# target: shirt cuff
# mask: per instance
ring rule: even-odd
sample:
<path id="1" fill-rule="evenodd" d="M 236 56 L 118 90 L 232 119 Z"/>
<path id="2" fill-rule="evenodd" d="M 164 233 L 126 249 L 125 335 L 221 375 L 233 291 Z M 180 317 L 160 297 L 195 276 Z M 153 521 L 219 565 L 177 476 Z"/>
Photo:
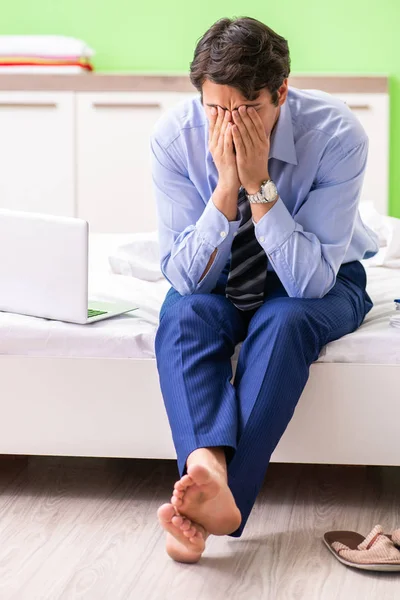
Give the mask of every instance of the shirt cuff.
<path id="1" fill-rule="evenodd" d="M 204 240 L 214 248 L 218 247 L 224 240 L 228 239 L 232 240 L 240 225 L 241 220 L 239 208 L 237 211 L 237 220 L 229 221 L 225 215 L 218 209 L 211 198 L 210 198 L 201 216 L 196 223 L 196 228 L 201 238 Z"/>
<path id="2" fill-rule="evenodd" d="M 271 254 L 291 236 L 295 230 L 296 223 L 280 197 L 271 209 L 264 215 L 260 219 L 256 224 L 253 219 L 256 238 L 267 254 Z"/>

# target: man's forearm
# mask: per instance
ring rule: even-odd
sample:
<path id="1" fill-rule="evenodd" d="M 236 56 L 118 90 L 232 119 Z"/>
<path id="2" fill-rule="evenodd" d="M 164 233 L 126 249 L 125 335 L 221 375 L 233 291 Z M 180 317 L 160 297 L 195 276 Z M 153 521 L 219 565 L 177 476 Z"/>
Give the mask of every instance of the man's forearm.
<path id="1" fill-rule="evenodd" d="M 227 189 L 222 187 L 218 184 L 211 198 L 215 205 L 225 216 L 229 221 L 233 221 L 237 219 L 238 207 L 238 196 L 239 190 L 233 188 Z"/>
<path id="2" fill-rule="evenodd" d="M 232 221 L 236 220 L 238 209 L 238 191 L 234 190 L 235 189 L 226 190 L 217 185 L 211 198 L 210 201 L 214 202 L 215 206 L 224 214 L 228 221 Z M 205 269 L 199 280 L 199 283 L 203 278 L 211 267 L 217 253 L 217 249 L 216 247 L 212 253 Z"/>
<path id="3" fill-rule="evenodd" d="M 250 203 L 250 205 L 252 213 L 252 217 L 255 223 L 256 223 L 267 213 L 271 210 L 271 209 L 276 203 L 279 198 L 279 195 L 278 197 L 274 202 L 262 203 Z"/>
<path id="4" fill-rule="evenodd" d="M 199 282 L 202 280 L 210 268 L 213 263 L 215 257 L 217 253 L 217 248 L 215 248 L 207 264 L 206 268 L 200 278 Z"/>
<path id="5" fill-rule="evenodd" d="M 222 192 L 217 192 L 217 188 L 215 194 L 215 191 L 213 196 L 214 200 L 214 203 L 220 211 L 224 213 L 227 218 L 231 221 L 236 219 L 236 213 L 234 217 L 231 207 L 232 197 L 227 196 Z M 252 218 L 256 224 L 277 202 L 278 198 L 274 202 L 268 203 L 249 203 L 252 211 Z M 217 249 L 215 248 L 204 271 L 199 280 L 199 282 L 202 280 L 211 267 L 217 253 Z M 237 203 L 236 205 L 236 211 L 237 209 Z"/>

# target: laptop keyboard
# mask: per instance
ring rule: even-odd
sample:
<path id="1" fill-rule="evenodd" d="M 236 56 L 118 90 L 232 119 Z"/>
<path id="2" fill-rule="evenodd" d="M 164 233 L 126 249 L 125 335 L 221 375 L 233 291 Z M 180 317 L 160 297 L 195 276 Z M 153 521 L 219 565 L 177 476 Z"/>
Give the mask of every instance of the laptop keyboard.
<path id="1" fill-rule="evenodd" d="M 104 314 L 107 314 L 107 311 L 101 311 L 92 309 L 88 309 L 88 318 Z"/>

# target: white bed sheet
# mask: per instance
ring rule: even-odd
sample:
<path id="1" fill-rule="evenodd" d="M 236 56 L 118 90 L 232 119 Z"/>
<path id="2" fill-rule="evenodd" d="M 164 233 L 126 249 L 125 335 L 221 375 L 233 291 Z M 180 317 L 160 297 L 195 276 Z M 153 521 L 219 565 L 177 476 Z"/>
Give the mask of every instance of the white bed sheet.
<path id="1" fill-rule="evenodd" d="M 129 276 L 113 274 L 107 260 L 111 250 L 130 240 L 132 236 L 125 234 L 90 234 L 90 267 L 89 288 L 90 298 L 110 300 L 117 299 L 131 301 L 138 304 L 140 308 L 131 313 L 88 325 L 77 325 L 9 313 L 0 313 L 0 355 L 127 358 L 155 358 L 154 345 L 160 308 L 170 285 L 165 279 L 150 282 Z M 394 311 L 394 297 L 400 297 L 400 268 L 373 266 L 378 259 L 362 262 L 367 270 L 368 282 L 367 289 L 374 302 L 374 306 L 359 329 L 354 332 L 328 344 L 322 349 L 318 362 L 327 362 L 400 364 L 400 330 L 390 325 L 389 320 Z M 235 355 L 237 359 L 241 344 L 236 347 Z"/>

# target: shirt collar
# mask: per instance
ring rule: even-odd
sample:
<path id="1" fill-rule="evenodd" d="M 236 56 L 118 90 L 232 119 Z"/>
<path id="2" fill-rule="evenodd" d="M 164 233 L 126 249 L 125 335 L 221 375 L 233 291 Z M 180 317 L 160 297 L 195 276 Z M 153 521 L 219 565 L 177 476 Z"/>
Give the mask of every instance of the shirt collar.
<path id="1" fill-rule="evenodd" d="M 292 164 L 296 165 L 298 164 L 293 135 L 293 127 L 290 108 L 286 97 L 286 100 L 280 108 L 280 113 L 275 127 L 271 135 L 270 142 L 270 149 L 269 158 L 274 158 Z"/>

